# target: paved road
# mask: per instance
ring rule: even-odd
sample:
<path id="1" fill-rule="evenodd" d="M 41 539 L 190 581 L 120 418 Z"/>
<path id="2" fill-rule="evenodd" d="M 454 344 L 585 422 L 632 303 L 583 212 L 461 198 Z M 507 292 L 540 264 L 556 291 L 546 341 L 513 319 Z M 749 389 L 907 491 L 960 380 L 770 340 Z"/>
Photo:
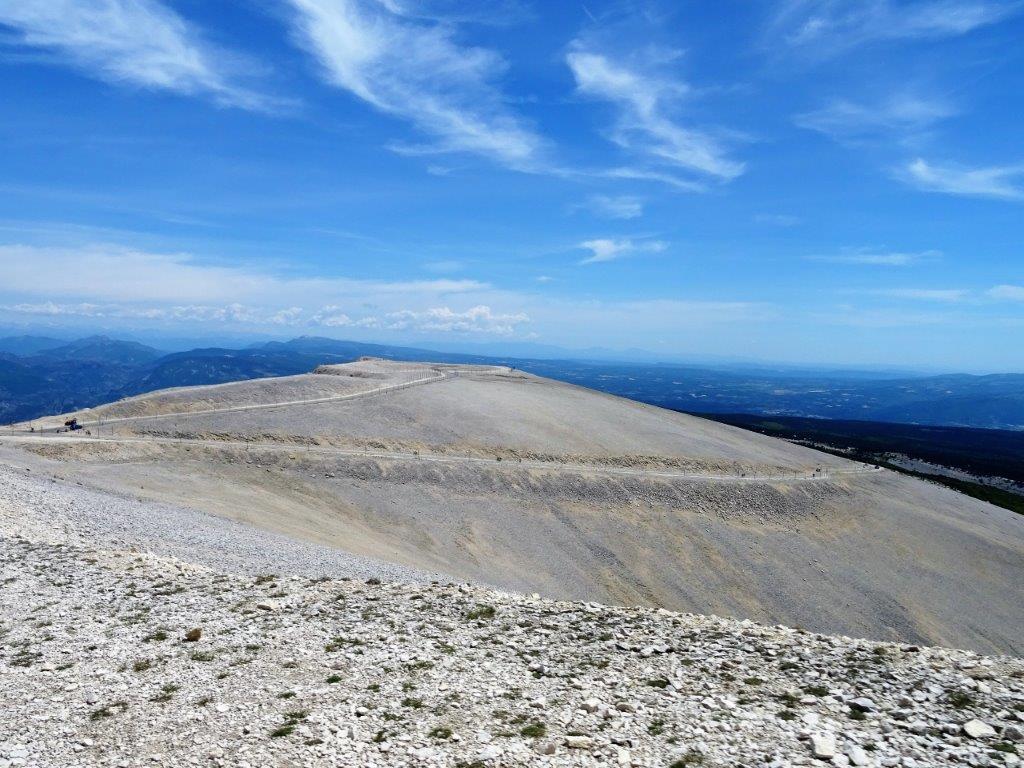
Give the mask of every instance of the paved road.
<path id="1" fill-rule="evenodd" d="M 100 426 L 125 422 L 148 421 L 169 418 L 179 419 L 214 414 L 270 409 L 282 407 L 306 405 L 352 400 L 425 384 L 433 383 L 452 378 L 457 374 L 446 372 L 441 372 L 435 375 L 397 384 L 384 386 L 358 392 L 318 398 L 275 402 L 168 413 L 98 419 L 78 422 L 82 427 Z M 0 430 L 0 435 L 17 434 L 24 434 L 24 430 Z"/>
<path id="2" fill-rule="evenodd" d="M 377 451 L 346 449 L 328 446 L 306 446 L 227 440 L 172 439 L 151 437 L 92 437 L 73 433 L 51 434 L 37 434 L 29 436 L 24 434 L 4 436 L 4 442 L 27 444 L 42 442 L 55 443 L 74 443 L 143 444 L 168 446 L 197 445 L 220 448 L 225 447 L 243 448 L 252 453 L 278 453 L 286 451 L 291 454 L 334 456 L 342 458 L 369 458 L 393 461 L 483 465 L 493 469 L 531 469 L 578 474 L 666 479 L 741 482 L 803 482 L 826 481 L 837 477 L 878 473 L 883 470 L 873 466 L 851 462 L 852 466 L 843 468 L 834 467 L 817 471 L 771 474 L 747 475 L 645 469 L 628 467 L 612 467 L 564 462 L 507 459 L 502 461 L 474 456 L 429 454 L 394 451 Z"/>

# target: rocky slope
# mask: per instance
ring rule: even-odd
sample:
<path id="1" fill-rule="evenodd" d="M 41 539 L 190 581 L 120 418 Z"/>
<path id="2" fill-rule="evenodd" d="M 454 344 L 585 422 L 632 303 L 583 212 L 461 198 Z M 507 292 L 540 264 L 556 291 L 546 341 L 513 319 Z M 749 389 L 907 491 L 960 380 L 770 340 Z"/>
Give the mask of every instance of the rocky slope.
<path id="1" fill-rule="evenodd" d="M 251 549 L 242 535 L 215 518 L 181 510 L 171 524 L 206 545 L 168 554 L 170 534 L 157 523 L 170 509 L 80 491 L 76 486 L 5 468 L 0 481 L 0 766 L 307 766 L 320 765 L 400 766 L 781 766 L 831 763 L 840 766 L 1018 765 L 1024 737 L 1024 660 L 937 648 L 875 643 L 747 622 L 645 609 L 546 600 L 438 581 L 410 572 L 373 574 L 370 561 L 338 561 L 336 551 L 276 539 Z"/>
<path id="2" fill-rule="evenodd" d="M 667 608 L 882 640 L 961 647 L 985 653 L 1024 653 L 1024 517 L 933 485 L 757 434 L 505 368 L 367 360 L 319 369 L 321 373 L 156 392 L 78 414 L 87 429 L 57 434 L 64 418 L 44 420 L 0 435 L 0 458 L 76 480 L 88 486 L 167 505 L 192 507 L 271 533 L 405 568 L 552 598 Z"/>

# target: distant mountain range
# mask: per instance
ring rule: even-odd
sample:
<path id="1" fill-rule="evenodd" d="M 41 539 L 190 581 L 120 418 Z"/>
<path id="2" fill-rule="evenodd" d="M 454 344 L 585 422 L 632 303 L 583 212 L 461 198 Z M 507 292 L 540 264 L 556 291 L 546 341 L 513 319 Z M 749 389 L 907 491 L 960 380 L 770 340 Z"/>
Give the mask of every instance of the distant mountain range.
<path id="1" fill-rule="evenodd" d="M 480 355 L 311 337 L 253 345 L 242 349 L 206 348 L 168 354 L 145 344 L 96 336 L 70 341 L 38 336 L 0 338 L 0 424 L 94 405 L 151 390 L 307 372 L 322 363 L 350 361 L 365 356 L 423 361 L 509 364 L 527 371 L 670 408 L 698 413 L 740 413 L 1024 430 L 1024 374 L 913 376 L 857 372 L 819 371 L 763 366 L 703 366 L 662 363 L 632 363 L 601 360 L 562 360 Z"/>

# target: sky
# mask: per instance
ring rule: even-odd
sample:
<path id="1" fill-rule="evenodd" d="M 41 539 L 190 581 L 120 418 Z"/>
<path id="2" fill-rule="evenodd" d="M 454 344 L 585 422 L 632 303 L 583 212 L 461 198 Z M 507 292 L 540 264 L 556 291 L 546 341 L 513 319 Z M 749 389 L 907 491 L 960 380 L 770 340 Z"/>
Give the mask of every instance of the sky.
<path id="1" fill-rule="evenodd" d="M 428 0 L 0 0 L 0 327 L 9 332 L 89 332 L 218 339 L 320 336 L 418 345 L 523 345 L 648 350 L 667 359 L 699 357 L 975 371 L 1024 371 L 1024 3 L 1019 0 L 720 0 L 628 1 Z"/>

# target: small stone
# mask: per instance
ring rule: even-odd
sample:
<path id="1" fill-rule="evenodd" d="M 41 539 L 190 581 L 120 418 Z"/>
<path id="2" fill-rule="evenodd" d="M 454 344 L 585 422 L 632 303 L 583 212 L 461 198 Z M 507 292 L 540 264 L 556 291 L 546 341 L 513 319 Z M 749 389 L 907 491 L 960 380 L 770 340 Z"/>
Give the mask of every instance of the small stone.
<path id="1" fill-rule="evenodd" d="M 601 704 L 600 700 L 592 697 L 585 700 L 582 705 L 582 709 L 589 713 L 594 713 L 600 708 Z"/>
<path id="2" fill-rule="evenodd" d="M 1008 725 L 1003 728 L 1002 734 L 1002 738 L 1007 741 L 1016 742 L 1020 742 L 1024 741 L 1024 729 L 1014 725 Z"/>
<path id="3" fill-rule="evenodd" d="M 847 749 L 846 753 L 851 764 L 855 766 L 867 766 L 871 763 L 864 749 L 859 746 L 854 745 Z"/>
<path id="4" fill-rule="evenodd" d="M 261 601 L 257 602 L 255 607 L 260 610 L 271 612 L 277 611 L 278 607 L 277 603 L 272 601 Z"/>
<path id="5" fill-rule="evenodd" d="M 852 709 L 863 712 L 873 712 L 877 710 L 877 706 L 872 699 L 865 697 L 858 697 L 849 701 L 848 704 Z"/>
<path id="6" fill-rule="evenodd" d="M 617 752 L 617 764 L 623 768 L 628 768 L 632 763 L 631 752 L 627 749 L 619 749 Z"/>
<path id="7" fill-rule="evenodd" d="M 549 741 L 547 742 L 539 742 L 535 747 L 536 753 L 543 755 L 552 755 L 556 753 L 557 749 L 555 743 Z"/>
<path id="8" fill-rule="evenodd" d="M 593 738 L 586 736 L 565 736 L 565 742 L 566 746 L 571 749 L 590 749 L 593 745 Z"/>
<path id="9" fill-rule="evenodd" d="M 962 729 L 965 734 L 976 739 L 987 738 L 995 735 L 995 731 L 992 726 L 978 719 L 972 719 L 963 725 Z"/>
<path id="10" fill-rule="evenodd" d="M 826 760 L 830 760 L 836 755 L 836 743 L 834 735 L 830 734 L 813 734 L 811 737 L 811 745 L 812 753 L 815 758 Z"/>

